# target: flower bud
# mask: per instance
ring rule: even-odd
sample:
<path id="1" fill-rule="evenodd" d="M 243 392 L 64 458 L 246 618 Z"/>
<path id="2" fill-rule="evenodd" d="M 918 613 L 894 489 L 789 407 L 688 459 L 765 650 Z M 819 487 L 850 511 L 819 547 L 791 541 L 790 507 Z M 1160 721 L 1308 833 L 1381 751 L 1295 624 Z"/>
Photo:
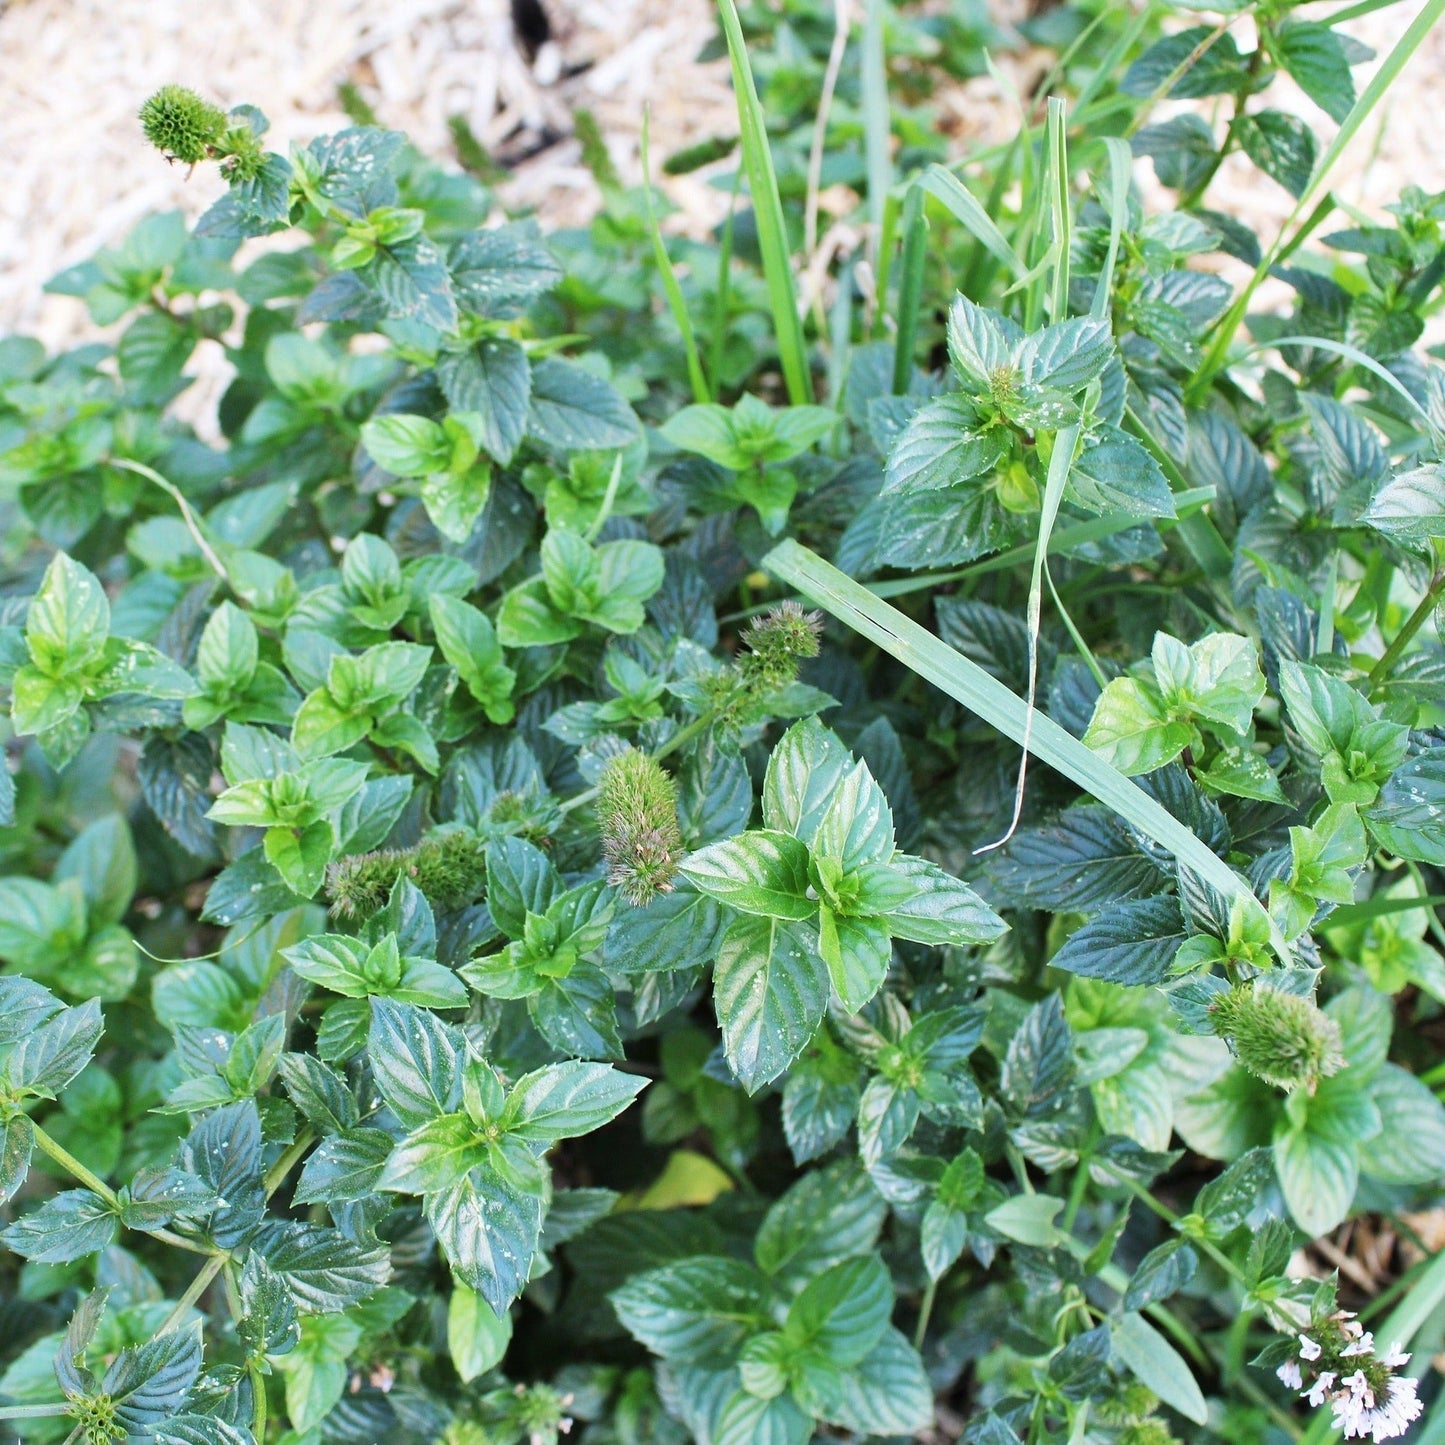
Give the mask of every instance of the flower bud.
<path id="1" fill-rule="evenodd" d="M 409 878 L 431 903 L 458 908 L 478 898 L 485 888 L 485 844 L 476 835 L 463 828 L 442 828 L 431 833 L 412 848 L 383 850 L 344 857 L 328 866 L 326 885 L 332 911 L 338 918 L 365 921 L 387 905 L 393 885 L 402 877 Z"/>
<path id="2" fill-rule="evenodd" d="M 1235 985 L 1209 1006 L 1216 1034 L 1227 1039 L 1239 1063 L 1253 1074 L 1282 1090 L 1301 1088 L 1312 1094 L 1320 1081 L 1345 1067 L 1340 1026 L 1307 998 L 1258 983 Z"/>
<path id="3" fill-rule="evenodd" d="M 672 778 L 651 756 L 632 747 L 614 757 L 600 778 L 597 811 L 604 855 L 609 865 L 608 880 L 633 906 L 646 906 L 658 893 L 670 891 L 683 851 L 677 815 L 676 788 Z"/>
<path id="4" fill-rule="evenodd" d="M 210 147 L 220 135 L 226 123 L 226 116 L 220 108 L 204 100 L 191 89 L 178 85 L 166 85 L 149 97 L 141 107 L 139 118 L 147 139 L 168 156 L 188 164 L 194 164 L 206 158 Z"/>

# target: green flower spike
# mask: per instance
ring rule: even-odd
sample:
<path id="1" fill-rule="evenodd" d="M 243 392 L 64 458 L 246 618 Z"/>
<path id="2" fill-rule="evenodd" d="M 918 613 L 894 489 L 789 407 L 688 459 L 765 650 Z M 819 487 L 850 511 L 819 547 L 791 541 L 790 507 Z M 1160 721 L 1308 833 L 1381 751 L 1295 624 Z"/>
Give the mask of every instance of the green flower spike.
<path id="1" fill-rule="evenodd" d="M 139 118 L 146 137 L 153 145 L 173 159 L 193 165 L 206 158 L 227 123 L 225 113 L 190 89 L 179 85 L 166 85 L 149 97 L 140 109 Z"/>
<path id="2" fill-rule="evenodd" d="M 1309 999 L 1260 984 L 1233 986 L 1210 1006 L 1216 1032 L 1229 1042 L 1240 1065 L 1263 1080 L 1283 1090 L 1303 1088 L 1312 1095 L 1321 1079 L 1337 1073 L 1345 1064 L 1340 1027 Z"/>
<path id="3" fill-rule="evenodd" d="M 676 786 L 670 775 L 647 754 L 631 747 L 610 761 L 600 781 L 597 813 L 604 855 L 609 865 L 608 880 L 632 904 L 643 907 L 659 893 L 670 891 L 683 851 L 677 815 Z"/>

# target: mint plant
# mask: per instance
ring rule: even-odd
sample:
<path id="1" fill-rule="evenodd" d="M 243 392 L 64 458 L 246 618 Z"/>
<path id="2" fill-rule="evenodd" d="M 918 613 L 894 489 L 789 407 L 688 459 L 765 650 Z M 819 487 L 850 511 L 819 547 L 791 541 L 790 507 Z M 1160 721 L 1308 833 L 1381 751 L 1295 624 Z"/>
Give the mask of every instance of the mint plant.
<path id="1" fill-rule="evenodd" d="M 1359 1237 L 1411 1239 L 1445 1189 L 1445 1108 L 1432 1047 L 1445 994 L 1435 907 L 1445 863 L 1440 607 L 1445 375 L 1424 348 L 1445 258 L 1439 198 L 1412 189 L 1384 216 L 1338 215 L 1329 170 L 1437 17 L 1432 0 L 1368 82 L 1338 20 L 1260 4 L 1174 21 L 1066 6 L 1025 23 L 1056 64 L 1013 142 L 956 161 L 930 109 L 941 78 L 980 73 L 1002 37 L 980 17 L 869 3 L 853 28 L 829 7 L 719 4 L 740 125 L 662 169 L 734 163 L 734 210 L 710 238 L 664 238 L 650 176 L 629 190 L 579 116 L 603 208 L 589 228 L 548 233 L 369 120 L 279 153 L 260 114 L 166 86 L 142 106 L 142 131 L 214 199 L 195 228 L 166 215 L 52 282 L 116 338 L 52 356 L 26 337 L 0 340 L 0 699 L 9 722 L 0 782 L 0 1416 L 22 1441 L 264 1445 L 923 1438 L 1116 1445 L 1402 1435 L 1435 1406 L 1441 1257 L 1353 1260 Z M 1298 206 L 1279 235 L 1255 235 L 1213 184 L 1240 155 Z M 211 427 L 193 429 L 177 406 L 200 346 L 223 347 L 229 372 Z M 1135 175 L 1148 162 L 1169 202 L 1144 205 Z M 1296 84 L 1319 127 L 1272 98 Z M 1266 276 L 1292 298 L 1262 309 Z"/>

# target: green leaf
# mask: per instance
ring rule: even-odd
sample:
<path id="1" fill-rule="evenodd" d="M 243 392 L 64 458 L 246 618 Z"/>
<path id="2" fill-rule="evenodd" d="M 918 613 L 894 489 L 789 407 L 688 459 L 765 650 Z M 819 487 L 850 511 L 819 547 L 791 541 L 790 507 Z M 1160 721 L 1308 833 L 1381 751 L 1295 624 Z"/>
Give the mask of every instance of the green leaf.
<path id="1" fill-rule="evenodd" d="M 780 1075 L 808 1044 L 821 1022 L 829 991 L 828 972 L 817 953 L 815 935 L 801 925 L 772 918 L 743 916 L 731 923 L 719 943 L 714 973 L 715 1004 L 728 1063 L 750 1093 Z"/>
<path id="2" fill-rule="evenodd" d="M 843 1160 L 802 1176 L 769 1208 L 755 1234 L 754 1251 L 758 1268 L 790 1290 L 846 1259 L 872 1253 L 888 1209 L 869 1176 L 853 1161 Z"/>
<path id="3" fill-rule="evenodd" d="M 453 448 L 441 425 L 424 417 L 405 414 L 389 414 L 371 418 L 361 429 L 362 444 L 379 466 L 400 477 L 422 477 L 448 468 Z"/>
<path id="4" fill-rule="evenodd" d="M 104 1029 L 99 1001 L 92 999 L 82 1005 L 65 1009 L 28 1030 L 6 1050 L 0 1070 L 6 1088 L 16 1094 L 55 1098 L 90 1062 Z"/>
<path id="5" fill-rule="evenodd" d="M 723 1403 L 709 1436 L 714 1445 L 806 1445 L 813 1436 L 813 1421 L 788 1394 L 779 1394 L 767 1399 L 739 1390 Z"/>
<path id="6" fill-rule="evenodd" d="M 549 1193 L 549 1179 L 544 1167 L 529 1155 L 518 1155 L 493 1145 L 487 1164 L 476 1169 L 453 1187 L 425 1197 L 425 1212 L 444 1254 L 459 1278 L 501 1316 L 520 1292 L 529 1277 Z"/>
<path id="7" fill-rule="evenodd" d="M 34 1144 L 34 1130 L 30 1119 L 25 1114 L 14 1114 L 6 1121 L 0 1137 L 0 1204 L 7 1203 L 23 1185 L 27 1177 Z"/>
<path id="8" fill-rule="evenodd" d="M 897 853 L 890 861 L 890 866 L 918 890 L 913 897 L 890 908 L 886 915 L 887 926 L 893 936 L 924 944 L 965 946 L 990 943 L 1007 931 L 1007 925 L 972 889 L 931 862 L 911 855 Z"/>
<path id="9" fill-rule="evenodd" d="M 672 415 L 660 429 L 664 437 L 675 447 L 704 456 L 724 467 L 741 471 L 751 464 L 752 458 L 737 445 L 731 413 L 727 407 L 708 403 L 689 406 Z"/>
<path id="10" fill-rule="evenodd" d="M 841 1395 L 828 1414 L 832 1421 L 868 1436 L 910 1436 L 927 1429 L 934 1421 L 933 1392 L 918 1352 L 899 1331 L 889 1325 L 871 1352 L 856 1366 L 843 1373 Z"/>
<path id="11" fill-rule="evenodd" d="M 455 1113 L 433 1118 L 416 1128 L 397 1144 L 378 1183 L 380 1189 L 411 1194 L 430 1194 L 453 1188 L 461 1182 L 472 1169 L 487 1160 L 488 1148 L 478 1128 L 465 1114 Z"/>
<path id="12" fill-rule="evenodd" d="M 1383 480 L 1360 519 L 1384 535 L 1406 546 L 1425 547 L 1435 538 L 1445 537 L 1445 464 L 1429 463 Z"/>
<path id="13" fill-rule="evenodd" d="M 1364 815 L 1371 834 L 1383 846 L 1402 858 L 1439 865 L 1445 864 L 1445 750 L 1427 749 L 1400 764 L 1381 788 L 1377 801 Z"/>
<path id="14" fill-rule="evenodd" d="M 367 1047 L 375 1080 L 390 1109 L 405 1126 L 415 1127 L 457 1109 L 461 1095 L 461 1067 L 466 1051 L 458 1035 L 425 1010 L 379 998 L 371 1000 L 372 1020 Z"/>
<path id="15" fill-rule="evenodd" d="M 441 471 L 429 475 L 422 484 L 421 495 L 429 519 L 445 539 L 455 543 L 468 542 L 485 508 L 491 494 L 491 469 L 484 463 L 478 463 L 461 472 Z"/>
<path id="16" fill-rule="evenodd" d="M 532 391 L 532 369 L 521 343 L 504 337 L 486 337 L 461 353 L 446 352 L 437 364 L 438 379 L 453 411 L 475 414 L 479 420 L 481 446 L 498 465 L 505 466 L 511 462 L 526 430 Z"/>
<path id="17" fill-rule="evenodd" d="M 658 895 L 646 906 L 621 909 L 612 918 L 607 936 L 605 962 L 608 970 L 621 974 L 671 971 L 699 967 L 713 959 L 717 939 L 726 923 L 724 908 L 713 899 L 685 883 L 672 892 Z"/>
<path id="18" fill-rule="evenodd" d="M 1374 801 L 1384 781 L 1404 759 L 1408 745 L 1408 727 L 1383 720 L 1360 692 L 1320 668 L 1285 658 L 1280 663 L 1280 691 L 1292 722 L 1310 751 L 1322 762 L 1322 779 L 1332 803 L 1352 802 L 1364 806 Z"/>
<path id="19" fill-rule="evenodd" d="M 1157 690 L 1140 680 L 1128 677 L 1111 679 L 1099 697 L 1083 742 L 1126 777 L 1151 772 L 1180 755 L 1196 736 L 1191 723 L 1170 719 Z"/>
<path id="20" fill-rule="evenodd" d="M 562 882 L 543 853 L 533 845 L 515 837 L 505 837 L 488 844 L 486 857 L 488 906 L 495 922 L 509 938 L 522 939 L 528 914 L 544 914 L 563 894 Z"/>
<path id="21" fill-rule="evenodd" d="M 699 1363 L 718 1368 L 732 1360 L 749 1334 L 769 1326 L 771 1298 L 764 1281 L 750 1268 L 734 1259 L 698 1256 L 635 1275 L 608 1296 L 624 1327 L 646 1347 L 674 1364 Z"/>
<path id="22" fill-rule="evenodd" d="M 1240 146 L 1256 165 L 1297 199 L 1303 195 L 1313 174 L 1317 158 L 1317 147 L 1313 132 L 1300 118 L 1283 111 L 1269 109 L 1242 117 L 1236 129 Z"/>
<path id="23" fill-rule="evenodd" d="M 446 660 L 454 667 L 476 701 L 482 704 L 490 721 L 500 725 L 509 722 L 515 713 L 510 698 L 517 674 L 503 662 L 503 653 L 491 623 L 481 611 L 458 599 L 435 592 L 429 599 L 429 609 L 439 648 Z"/>
<path id="24" fill-rule="evenodd" d="M 500 1364 L 512 1337 L 511 1313 L 504 1313 L 499 1317 L 479 1295 L 464 1284 L 455 1283 L 448 1302 L 447 1329 L 448 1352 L 462 1383 L 469 1383 Z"/>
<path id="25" fill-rule="evenodd" d="M 947 396 L 928 403 L 912 419 L 889 454 L 883 495 L 903 495 L 911 492 L 955 488 L 960 483 L 993 471 L 1008 447 L 1006 429 L 997 427 L 978 432 L 979 416 L 972 403 L 962 396 Z"/>
<path id="26" fill-rule="evenodd" d="M 45 677 L 58 678 L 92 669 L 101 659 L 110 626 L 110 609 L 104 592 L 95 575 L 63 553 L 57 553 L 47 568 L 38 591 L 31 600 L 26 623 L 26 640 L 32 663 Z"/>
<path id="27" fill-rule="evenodd" d="M 876 995 L 886 976 L 892 959 L 891 939 L 887 927 L 872 918 L 852 918 L 836 914 L 826 906 L 822 906 L 819 918 L 819 952 L 827 966 L 834 989 L 842 1006 L 850 1013 L 857 1013 Z"/>
<path id="28" fill-rule="evenodd" d="M 259 661 L 259 638 L 255 627 L 248 616 L 229 601 L 223 601 L 212 614 L 202 632 L 197 655 L 197 672 L 202 685 L 208 692 L 225 695 L 242 693 L 250 685 Z"/>
<path id="29" fill-rule="evenodd" d="M 392 1138 L 379 1128 L 352 1128 L 322 1140 L 307 1158 L 293 1196 L 297 1204 L 357 1200 L 372 1194 L 378 1187 L 393 1147 Z"/>
<path id="30" fill-rule="evenodd" d="M 840 740 L 814 717 L 808 717 L 790 727 L 770 754 L 763 790 L 762 805 L 765 828 L 794 834 L 806 844 L 811 844 L 835 791 L 854 763 Z"/>
<path id="31" fill-rule="evenodd" d="M 552 254 L 516 224 L 470 232 L 453 244 L 449 257 L 453 288 L 460 307 L 486 316 L 504 315 L 511 309 L 554 287 L 562 278 L 562 271 Z"/>
<path id="32" fill-rule="evenodd" d="M 266 858 L 276 869 L 285 885 L 301 898 L 310 898 L 320 889 L 334 844 L 334 835 L 330 824 L 322 819 L 303 828 L 276 826 L 268 828 L 262 841 Z"/>
<path id="33" fill-rule="evenodd" d="M 1095 437 L 1074 461 L 1069 473 L 1068 491 L 1071 498 L 1085 508 L 1108 515 L 1120 514 L 1140 518 L 1161 518 L 1175 516 L 1174 501 L 1164 474 L 1150 452 L 1139 442 L 1118 428 L 1105 426 L 1099 429 Z"/>
<path id="34" fill-rule="evenodd" d="M 527 426 L 528 434 L 542 445 L 561 451 L 610 450 L 626 447 L 638 436 L 639 426 L 631 408 L 611 384 L 575 363 L 552 357 L 540 361 L 532 368 L 532 388 Z"/>
<path id="35" fill-rule="evenodd" d="M 715 843 L 688 856 L 680 871 L 702 892 L 735 909 L 768 918 L 804 921 L 814 916 L 818 905 L 808 897 L 808 847 L 790 834 L 771 830 L 755 830 Z"/>
<path id="36" fill-rule="evenodd" d="M 1337 123 L 1345 120 L 1355 102 L 1354 85 L 1344 48 L 1338 36 L 1326 26 L 1312 22 L 1292 20 L 1282 25 L 1274 36 L 1273 47 L 1280 63 L 1311 99 Z"/>
<path id="37" fill-rule="evenodd" d="M 500 642 L 508 648 L 521 648 L 547 646 L 566 642 L 580 635 L 582 626 L 550 602 L 541 577 L 511 589 L 503 598 L 498 612 L 496 630 Z"/>
<path id="38" fill-rule="evenodd" d="M 83 897 L 78 888 L 58 889 L 28 878 L 0 878 L 0 958 L 25 972 L 42 977 L 53 976 L 61 962 L 82 947 L 89 928 Z"/>
<path id="39" fill-rule="evenodd" d="M 315 1430 L 342 1397 L 349 1374 L 348 1359 L 364 1337 L 360 1323 L 341 1315 L 309 1316 L 301 1322 L 301 1340 L 295 1349 L 276 1359 L 275 1364 L 285 1378 L 285 1397 L 287 1416 L 293 1429 L 299 1431 Z"/>
<path id="40" fill-rule="evenodd" d="M 523 1076 L 512 1088 L 503 1122 L 508 1134 L 543 1150 L 560 1139 L 581 1136 L 602 1127 L 620 1114 L 646 1086 L 647 1079 L 624 1073 L 605 1064 L 573 1062 L 549 1065 Z"/>
<path id="41" fill-rule="evenodd" d="M 253 1251 L 248 1256 L 239 1281 L 240 1316 L 237 1321 L 237 1334 L 246 1348 L 248 1358 L 258 1359 L 266 1355 L 284 1355 L 300 1341 L 301 1333 L 295 1302 L 286 1284 L 272 1269 L 259 1252 Z"/>
<path id="42" fill-rule="evenodd" d="M 1204 1425 L 1209 1417 L 1205 1400 L 1188 1366 L 1175 1349 L 1139 1313 L 1129 1312 L 1110 1322 L 1110 1337 L 1114 1355 L 1148 1388 L 1173 1409 L 1198 1424 Z"/>
<path id="43" fill-rule="evenodd" d="M 1419 1078 L 1390 1063 L 1382 1065 L 1370 1086 L 1370 1096 L 1380 1115 L 1381 1131 L 1360 1149 L 1360 1167 L 1367 1175 L 1393 1183 L 1430 1184 L 1440 1177 L 1440 1161 L 1445 1158 L 1445 1107 Z"/>
<path id="44" fill-rule="evenodd" d="M 131 1432 L 142 1436 L 153 1432 L 154 1427 L 177 1412 L 199 1375 L 202 1359 L 200 1328 L 193 1326 L 161 1334 L 141 1344 L 123 1349 L 109 1366 L 102 1381 L 102 1389 L 114 1402 L 117 1421 Z"/>
<path id="45" fill-rule="evenodd" d="M 881 1259 L 876 1254 L 839 1263 L 810 1280 L 790 1306 L 784 1330 L 786 1338 L 797 1345 L 815 1347 L 837 1366 L 848 1368 L 859 1364 L 874 1349 L 890 1320 L 893 1304 L 892 1280 Z"/>
<path id="46" fill-rule="evenodd" d="M 386 308 L 388 316 L 395 319 L 411 319 L 445 333 L 457 327 L 457 313 L 448 275 L 440 250 L 428 237 L 419 234 L 376 249 L 375 259 L 361 273 L 374 288 Z"/>
<path id="47" fill-rule="evenodd" d="M 894 827 L 892 813 L 886 798 L 864 762 L 858 762 L 837 784 L 809 846 L 812 853 L 839 862 L 845 872 L 852 872 L 868 864 L 888 862 L 894 851 Z"/>
<path id="48" fill-rule="evenodd" d="M 1340 1141 L 1310 1127 L 1290 1127 L 1282 1121 L 1274 1142 L 1275 1168 L 1285 1200 L 1296 1223 L 1312 1238 L 1328 1233 L 1344 1220 L 1353 1200 L 1359 1175 L 1359 1149 L 1355 1141 Z"/>
<path id="49" fill-rule="evenodd" d="M 1088 977 L 1137 986 L 1156 984 L 1167 978 L 1186 933 L 1177 901 L 1167 896 L 1126 902 L 1108 909 L 1075 931 L 1049 962 L 1052 966 Z"/>
<path id="50" fill-rule="evenodd" d="M 119 1220 L 105 1201 L 86 1188 L 63 1191 L 6 1228 L 0 1237 L 12 1252 L 38 1263 L 66 1263 L 96 1252 L 113 1242 Z"/>
<path id="51" fill-rule="evenodd" d="M 1017 1242 L 1040 1248 L 1050 1248 L 1059 1242 L 1060 1234 L 1054 1222 L 1064 1206 L 1064 1201 L 1052 1196 L 1040 1194 L 1019 1194 L 1011 1197 L 988 1212 L 984 1221 L 996 1232 Z"/>
<path id="52" fill-rule="evenodd" d="M 1149 1251 L 1135 1268 L 1124 1296 L 1123 1305 L 1126 1311 L 1139 1311 L 1149 1305 L 1166 1299 L 1187 1286 L 1197 1270 L 1198 1257 L 1193 1248 L 1182 1240 L 1169 1240 Z"/>

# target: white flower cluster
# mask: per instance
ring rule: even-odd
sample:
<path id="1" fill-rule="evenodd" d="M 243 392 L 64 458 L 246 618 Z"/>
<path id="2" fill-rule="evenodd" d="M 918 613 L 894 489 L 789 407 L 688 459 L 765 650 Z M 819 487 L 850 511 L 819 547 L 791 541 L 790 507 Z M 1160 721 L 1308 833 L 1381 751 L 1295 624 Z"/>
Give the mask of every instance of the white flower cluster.
<path id="1" fill-rule="evenodd" d="M 1316 1330 L 1324 1342 L 1300 1333 L 1298 1358 L 1290 1358 L 1277 1368 L 1277 1375 L 1286 1386 L 1299 1392 L 1316 1409 L 1327 1403 L 1332 1407 L 1335 1425 L 1347 1439 L 1372 1439 L 1379 1442 L 1402 1436 L 1422 1412 L 1415 1379 L 1394 1373 L 1411 1359 L 1395 1342 L 1384 1355 L 1376 1356 L 1374 1339 L 1348 1311 L 1338 1311 L 1326 1320 L 1327 1330 Z"/>

